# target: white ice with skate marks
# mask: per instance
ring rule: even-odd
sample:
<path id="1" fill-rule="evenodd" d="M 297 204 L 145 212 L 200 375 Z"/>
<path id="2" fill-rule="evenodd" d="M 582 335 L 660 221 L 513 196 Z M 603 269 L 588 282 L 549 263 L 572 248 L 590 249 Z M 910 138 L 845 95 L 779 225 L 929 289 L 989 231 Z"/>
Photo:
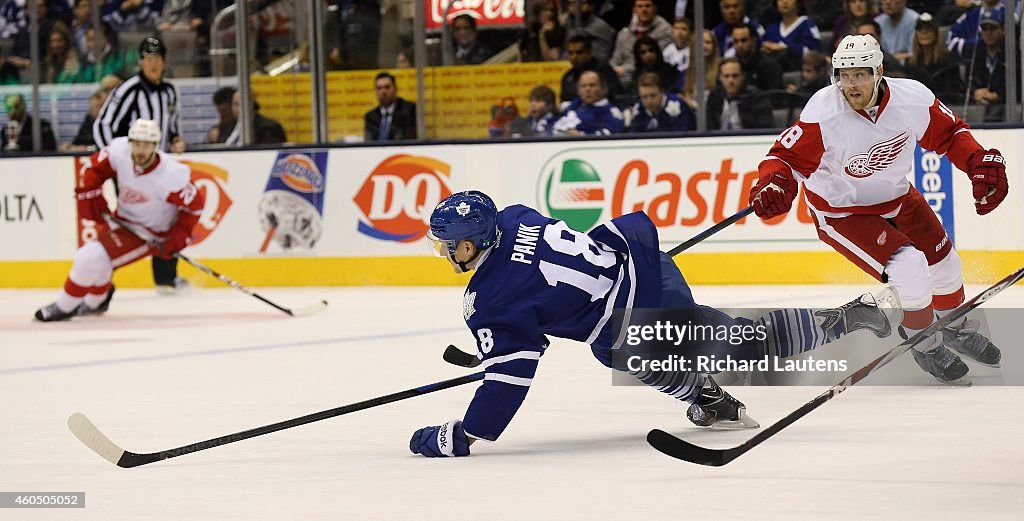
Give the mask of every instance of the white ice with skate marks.
<path id="1" fill-rule="evenodd" d="M 181 297 L 156 297 L 151 291 L 119 290 L 107 316 L 54 324 L 32 324 L 31 312 L 52 299 L 54 291 L 0 291 L 0 402 L 5 420 L 0 432 L 0 491 L 86 491 L 85 510 L 3 510 L 3 520 L 358 519 L 618 519 L 662 518 L 757 519 L 1019 519 L 1024 506 L 1024 452 L 1018 439 L 1024 423 L 1023 389 L 977 385 L 980 378 L 998 378 L 998 370 L 970 364 L 977 386 L 967 389 L 941 388 L 922 373 L 919 387 L 854 387 L 726 467 L 707 468 L 674 460 L 654 451 L 643 441 L 648 428 L 659 427 L 702 445 L 728 447 L 744 441 L 751 432 L 704 432 L 688 426 L 681 405 L 644 387 L 611 387 L 609 374 L 581 344 L 556 340 L 545 356 L 525 404 L 498 444 L 474 444 L 471 458 L 432 461 L 407 452 L 412 431 L 462 416 L 476 386 L 468 385 L 136 468 L 120 469 L 87 449 L 67 429 L 68 416 L 80 410 L 116 445 L 136 453 L 162 450 L 450 378 L 470 372 L 444 363 L 440 356 L 448 342 L 470 350 L 473 341 L 462 320 L 462 288 L 442 288 L 267 289 L 260 293 L 291 306 L 326 298 L 331 304 L 323 313 L 295 320 L 234 290 L 195 290 Z M 787 287 L 696 287 L 697 300 L 716 306 L 833 306 L 849 301 L 866 287 L 835 286 Z M 824 387 L 728 387 L 763 425 L 770 424 L 825 389 Z M 988 304 L 1024 308 L 1024 288 L 1012 288 Z M 914 361 L 905 355 L 891 364 L 912 370 Z M 1003 346 L 1004 360 L 1017 356 L 1017 346 Z"/>

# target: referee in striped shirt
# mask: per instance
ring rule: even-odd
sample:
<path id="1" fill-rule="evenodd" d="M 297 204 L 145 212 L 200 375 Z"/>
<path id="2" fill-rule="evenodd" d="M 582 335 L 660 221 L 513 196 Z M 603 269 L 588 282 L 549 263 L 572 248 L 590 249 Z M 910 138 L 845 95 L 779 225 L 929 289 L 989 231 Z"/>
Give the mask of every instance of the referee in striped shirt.
<path id="1" fill-rule="evenodd" d="M 161 150 L 177 153 L 185 152 L 185 143 L 180 135 L 179 126 L 180 113 L 177 88 L 163 79 L 165 67 L 166 47 L 158 37 L 147 37 L 140 44 L 140 71 L 110 92 L 93 125 L 93 136 L 98 148 L 105 148 L 114 138 L 127 136 L 129 127 L 135 120 L 141 118 L 155 121 L 160 125 L 162 132 Z M 178 286 L 185 285 L 184 281 L 177 278 L 177 258 L 163 259 L 153 256 L 152 261 L 153 276 L 158 291 L 162 294 L 173 294 Z"/>

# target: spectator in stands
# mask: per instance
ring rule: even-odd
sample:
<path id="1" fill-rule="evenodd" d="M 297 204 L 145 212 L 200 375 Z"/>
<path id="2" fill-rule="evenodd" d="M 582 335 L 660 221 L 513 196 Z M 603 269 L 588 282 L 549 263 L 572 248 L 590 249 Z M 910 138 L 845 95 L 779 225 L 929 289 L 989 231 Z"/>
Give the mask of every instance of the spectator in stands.
<path id="1" fill-rule="evenodd" d="M 821 35 L 816 25 L 810 18 L 799 14 L 797 0 L 776 0 L 776 7 L 781 17 L 781 21 L 767 26 L 762 44 L 762 51 L 777 61 L 784 71 L 793 71 L 801 66 L 803 57 L 807 51 L 819 51 L 821 47 Z"/>
<path id="2" fill-rule="evenodd" d="M 115 74 L 110 74 L 103 76 L 100 80 L 100 88 L 108 93 L 112 92 L 115 89 L 122 84 L 125 80 L 121 77 Z"/>
<path id="3" fill-rule="evenodd" d="M 975 46 L 974 68 L 971 86 L 974 102 L 985 106 L 985 122 L 1004 120 L 1005 110 L 1006 86 L 1004 11 L 992 10 L 984 13 L 979 20 L 981 39 L 981 43 Z"/>
<path id="4" fill-rule="evenodd" d="M 830 49 L 834 52 L 841 39 L 848 35 L 857 34 L 857 29 L 856 25 L 857 21 L 867 18 L 873 18 L 878 15 L 877 3 L 876 0 L 843 0 L 843 14 L 836 19 L 833 28 L 833 34 Z"/>
<path id="5" fill-rule="evenodd" d="M 521 61 L 526 62 L 549 61 L 557 61 L 562 59 L 566 37 L 566 33 L 558 20 L 556 6 L 553 0 L 540 0 L 533 3 L 531 9 L 531 16 L 526 28 L 522 31 L 519 44 Z"/>
<path id="6" fill-rule="evenodd" d="M 866 18 L 855 22 L 855 34 L 862 35 L 869 35 L 881 42 L 882 34 L 880 25 L 874 19 Z M 903 64 L 894 56 L 883 48 L 883 67 L 885 75 L 895 77 L 905 77 L 904 68 Z"/>
<path id="7" fill-rule="evenodd" d="M 686 77 L 690 62 L 690 47 L 693 40 L 693 22 L 687 18 L 678 18 L 673 23 L 673 42 L 662 49 L 662 51 L 665 61 L 674 66 L 678 70 L 681 77 Z"/>
<path id="8" fill-rule="evenodd" d="M 228 137 L 237 125 L 237 118 L 234 112 L 234 96 L 237 89 L 229 86 L 219 88 L 213 95 L 212 101 L 218 114 L 218 123 L 210 128 L 207 134 L 206 143 L 211 144 L 225 143 Z"/>
<path id="9" fill-rule="evenodd" d="M 843 10 L 843 3 L 836 0 L 805 0 L 803 3 L 804 11 L 812 20 L 820 30 L 833 30 L 835 22 L 842 16 Z M 822 41 L 822 47 L 829 43 Z"/>
<path id="10" fill-rule="evenodd" d="M 492 52 L 481 44 L 478 40 L 477 28 L 475 19 L 466 13 L 456 17 L 451 23 L 452 36 L 455 44 L 455 61 L 456 65 L 481 64 L 491 56 Z"/>
<path id="11" fill-rule="evenodd" d="M 682 92 L 682 81 L 678 69 L 664 60 L 657 41 L 647 35 L 637 39 L 633 49 L 635 66 L 631 82 L 633 86 L 633 93 L 638 94 L 637 81 L 644 73 L 655 73 L 660 79 L 660 83 L 664 89 L 673 92 Z"/>
<path id="12" fill-rule="evenodd" d="M 808 98 L 822 88 L 830 85 L 831 81 L 829 75 L 830 63 L 828 57 L 820 53 L 813 51 L 809 51 L 804 55 L 801 72 L 801 82 L 799 86 L 792 84 L 786 85 L 786 90 L 791 93 L 801 94 L 807 96 Z"/>
<path id="13" fill-rule="evenodd" d="M 92 151 L 96 150 L 95 142 L 92 131 L 95 120 L 108 96 L 108 91 L 101 88 L 94 92 L 90 98 L 90 107 L 76 135 L 70 143 L 61 144 L 60 150 L 65 151 Z"/>
<path id="14" fill-rule="evenodd" d="M 7 39 L 14 37 L 24 28 L 28 26 L 28 13 L 19 4 L 18 0 L 0 0 L 0 38 Z"/>
<path id="15" fill-rule="evenodd" d="M 84 63 L 78 81 L 84 83 L 90 83 L 95 82 L 97 77 L 112 75 L 116 75 L 120 77 L 129 77 L 137 73 L 140 56 L 135 49 L 124 49 L 120 46 L 117 34 L 107 22 L 101 22 L 99 32 L 90 26 L 86 31 L 88 50 L 84 57 Z M 101 49 L 98 56 L 93 52 L 96 48 Z M 97 76 L 97 63 L 99 67 L 99 72 Z"/>
<path id="16" fill-rule="evenodd" d="M 11 94 L 6 96 L 4 102 L 8 117 L 8 121 L 0 135 L 0 149 L 1 153 L 33 152 L 33 117 L 28 113 L 24 97 L 20 94 Z M 53 151 L 57 149 L 56 139 L 50 122 L 46 118 L 41 118 L 41 151 Z"/>
<path id="17" fill-rule="evenodd" d="M 607 90 L 602 77 L 596 71 L 586 70 L 580 76 L 577 88 L 579 97 L 568 104 L 560 118 L 554 124 L 554 134 L 574 136 L 587 135 L 606 135 L 622 133 L 624 129 L 624 120 L 621 111 L 609 102 L 606 94 Z"/>
<path id="18" fill-rule="evenodd" d="M 673 38 L 671 25 L 663 18 L 657 14 L 657 8 L 652 0 L 633 0 L 633 9 L 634 17 L 628 26 L 621 29 L 617 34 L 615 46 L 610 63 L 624 84 L 631 82 L 635 66 L 633 50 L 636 40 L 643 36 L 648 36 L 657 41 L 659 49 L 670 44 Z"/>
<path id="19" fill-rule="evenodd" d="M 648 72 L 640 76 L 637 80 L 640 101 L 635 104 L 631 111 L 632 116 L 628 132 L 638 133 L 649 132 L 663 132 L 692 130 L 696 128 L 694 115 L 690 108 L 682 98 L 672 93 L 666 93 L 661 83 L 661 79 L 656 73 Z"/>
<path id="20" fill-rule="evenodd" d="M 554 123 L 559 119 L 554 91 L 545 85 L 533 87 L 529 95 L 530 110 L 527 116 L 513 121 L 509 129 L 509 136 L 514 138 L 521 137 L 550 136 L 553 132 Z"/>
<path id="21" fill-rule="evenodd" d="M 72 83 L 77 82 L 81 69 L 77 53 L 73 47 L 66 27 L 62 22 L 54 25 L 49 35 L 47 48 L 43 57 L 40 81 L 44 83 Z"/>
<path id="22" fill-rule="evenodd" d="M 160 17 L 163 0 L 108 0 L 102 11 L 102 20 L 108 23 L 118 32 L 127 31 L 136 31 L 141 32 L 153 29 L 156 25 Z"/>
<path id="23" fill-rule="evenodd" d="M 287 142 L 286 132 L 280 123 L 270 118 L 263 116 L 260 112 L 260 106 L 256 100 L 252 98 L 252 112 L 251 116 L 253 145 L 268 145 L 281 144 Z M 237 124 L 224 143 L 230 146 L 240 146 L 242 142 L 241 136 L 240 119 L 241 96 L 240 91 L 236 91 L 232 98 L 232 112 Z"/>
<path id="24" fill-rule="evenodd" d="M 722 22 L 713 28 L 721 56 L 726 57 L 734 56 L 732 32 L 734 28 L 744 25 L 750 25 L 755 29 L 754 33 L 756 44 L 760 45 L 760 40 L 764 33 L 762 26 L 756 21 L 751 19 L 746 13 L 746 8 L 743 0 L 721 0 L 720 7 L 722 18 Z"/>
<path id="25" fill-rule="evenodd" d="M 192 0 L 165 0 L 156 26 L 158 31 L 162 33 L 168 31 L 181 31 L 191 29 L 191 20 Z"/>
<path id="26" fill-rule="evenodd" d="M 705 96 L 714 89 L 718 81 L 718 70 L 721 58 L 714 33 L 709 30 L 704 30 L 703 39 L 703 48 L 705 63 Z M 698 104 L 695 97 L 697 81 L 695 65 L 688 69 L 683 91 L 683 98 L 692 110 L 696 110 Z M 691 46 L 690 64 L 696 63 L 696 52 L 697 46 Z"/>
<path id="27" fill-rule="evenodd" d="M 602 77 L 609 98 L 614 99 L 622 93 L 623 89 L 616 72 L 611 66 L 598 60 L 592 53 L 592 44 L 590 39 L 581 33 L 570 38 L 567 44 L 567 52 L 571 67 L 563 76 L 561 80 L 561 86 L 560 101 L 564 103 L 578 98 L 577 87 L 579 78 L 583 72 L 589 70 L 595 71 Z"/>
<path id="28" fill-rule="evenodd" d="M 734 45 L 735 56 L 743 67 L 746 82 L 764 91 L 783 89 L 782 70 L 777 61 L 761 52 L 757 44 L 756 33 L 752 26 L 741 25 L 734 28 L 732 34 Z"/>
<path id="29" fill-rule="evenodd" d="M 606 21 L 595 15 L 593 11 L 596 0 L 568 0 L 568 7 L 562 20 L 562 24 L 566 31 L 566 35 L 570 39 L 577 36 L 585 36 L 589 38 L 592 49 L 593 57 L 602 63 L 606 63 L 610 59 L 616 35 L 615 31 Z M 580 23 L 577 25 L 576 12 L 579 8 Z"/>
<path id="30" fill-rule="evenodd" d="M 930 13 L 922 13 L 917 22 L 912 56 L 906 62 L 906 71 L 909 77 L 922 83 L 935 93 L 939 99 L 948 104 L 956 104 L 962 102 L 965 90 L 960 74 L 960 59 L 948 51 L 944 45 L 939 42 L 938 29 Z"/>
<path id="31" fill-rule="evenodd" d="M 520 113 L 514 97 L 508 96 L 496 101 L 491 107 L 491 119 L 488 123 L 488 131 L 489 137 L 496 138 L 508 137 L 510 128 L 513 122 L 520 118 Z"/>
<path id="32" fill-rule="evenodd" d="M 77 51 L 80 56 L 85 56 L 89 51 L 86 30 L 92 26 L 92 0 L 75 0 L 70 25 L 70 32 L 71 38 Z"/>
<path id="33" fill-rule="evenodd" d="M 686 18 L 690 20 L 695 20 L 694 8 L 697 1 L 691 0 L 659 0 L 659 10 L 665 18 L 674 20 L 682 18 Z M 704 7 L 703 11 L 704 15 L 704 28 L 713 28 L 722 22 L 722 14 L 719 0 L 703 0 Z M 694 27 L 694 32 L 698 32 Z"/>
<path id="34" fill-rule="evenodd" d="M 387 72 L 380 72 L 375 78 L 375 92 L 379 106 L 367 112 L 364 117 L 364 131 L 365 141 L 380 141 L 410 139 L 417 139 L 416 110 L 416 104 L 408 101 L 398 96 L 397 82 L 394 76 Z"/>
<path id="35" fill-rule="evenodd" d="M 353 70 L 378 68 L 378 58 L 381 22 L 381 7 L 378 0 L 351 0 L 339 2 L 339 8 L 327 13 L 328 23 L 325 39 L 325 45 L 328 50 L 328 62 L 332 69 Z"/>
<path id="36" fill-rule="evenodd" d="M 395 68 L 411 68 L 415 67 L 414 53 L 412 49 L 408 48 L 404 48 L 396 54 L 395 64 Z"/>
<path id="37" fill-rule="evenodd" d="M 875 17 L 875 21 L 880 25 L 881 37 L 880 43 L 883 50 L 893 55 L 900 63 L 904 63 L 912 51 L 912 43 L 917 19 L 919 15 L 916 11 L 906 8 L 906 0 L 881 0 L 882 13 Z"/>
<path id="38" fill-rule="evenodd" d="M 747 84 L 743 68 L 737 58 L 725 58 L 719 65 L 719 85 L 710 93 L 707 104 L 707 129 L 712 130 L 724 130 L 770 128 L 775 128 L 774 117 L 767 98 L 760 90 Z"/>
<path id="39" fill-rule="evenodd" d="M 980 5 L 974 5 L 959 17 L 950 28 L 946 41 L 947 49 L 964 59 L 969 59 L 974 53 L 974 49 L 978 42 L 980 26 L 979 22 L 983 14 L 993 11 L 998 11 L 1005 18 L 1005 6 L 1002 0 L 981 0 Z"/>
<path id="40" fill-rule="evenodd" d="M 9 61 L 7 56 L 4 56 L 3 50 L 0 48 L 0 85 L 15 85 L 21 83 L 19 69 L 14 64 Z"/>
<path id="41" fill-rule="evenodd" d="M 9 60 L 20 69 L 24 70 L 30 68 L 30 52 L 31 32 L 27 22 L 30 16 L 29 7 L 26 3 L 23 8 L 25 23 L 20 32 L 15 36 L 12 54 Z M 35 0 L 37 5 L 39 25 L 38 33 L 39 51 L 41 56 L 45 54 L 50 41 L 49 36 L 55 25 L 64 23 L 53 17 L 49 17 L 48 3 L 44 0 Z"/>

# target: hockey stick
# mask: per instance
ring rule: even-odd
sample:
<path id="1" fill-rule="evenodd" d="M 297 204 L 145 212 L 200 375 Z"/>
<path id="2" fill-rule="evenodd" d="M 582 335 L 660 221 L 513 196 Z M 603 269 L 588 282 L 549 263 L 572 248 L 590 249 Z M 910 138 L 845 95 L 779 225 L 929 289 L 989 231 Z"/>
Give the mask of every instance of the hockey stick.
<path id="1" fill-rule="evenodd" d="M 667 252 L 668 256 L 674 256 L 686 250 L 714 234 L 731 225 L 753 212 L 753 207 L 749 206 L 705 230 L 692 238 L 677 246 Z M 447 362 L 460 367 L 469 368 L 474 368 L 480 364 L 480 360 L 474 355 L 461 350 L 457 347 L 453 345 L 449 345 L 443 353 L 443 359 Z"/>
<path id="2" fill-rule="evenodd" d="M 1024 268 L 1021 268 L 972 299 L 964 303 L 952 312 L 889 351 L 885 353 L 832 387 L 770 426 L 739 446 L 723 449 L 711 449 L 695 445 L 659 429 L 654 429 L 649 432 L 647 438 L 648 443 L 657 450 L 671 457 L 708 466 L 721 466 L 730 462 L 753 448 L 871 374 L 908 350 L 925 338 L 933 334 L 963 316 L 1006 288 L 1014 284 L 1024 277 Z"/>
<path id="3" fill-rule="evenodd" d="M 86 447 L 117 466 L 125 468 L 135 467 L 243 440 L 374 407 L 462 385 L 484 379 L 484 372 L 479 372 L 343 406 L 207 440 L 153 453 L 136 453 L 125 450 L 113 442 L 105 435 L 82 413 L 76 411 L 68 418 L 68 426 L 71 431 Z"/>
<path id="4" fill-rule="evenodd" d="M 196 268 L 228 285 L 245 293 L 293 317 L 304 316 L 319 312 L 326 308 L 328 304 L 326 300 L 322 300 L 314 304 L 298 308 L 287 308 L 275 303 L 228 277 L 217 272 L 203 264 L 177 251 L 174 256 L 186 262 Z M 162 243 L 160 239 L 152 235 L 146 230 L 130 225 L 112 214 L 108 215 L 109 220 L 126 229 L 147 243 L 151 247 L 159 249 Z"/>

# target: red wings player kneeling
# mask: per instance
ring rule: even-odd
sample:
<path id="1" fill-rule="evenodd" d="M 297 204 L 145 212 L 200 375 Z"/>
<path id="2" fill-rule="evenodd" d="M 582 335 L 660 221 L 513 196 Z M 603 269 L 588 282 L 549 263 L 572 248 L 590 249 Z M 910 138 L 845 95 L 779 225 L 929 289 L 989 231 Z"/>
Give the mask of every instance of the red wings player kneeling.
<path id="1" fill-rule="evenodd" d="M 866 272 L 895 288 L 904 310 L 901 332 L 909 338 L 965 301 L 960 258 L 930 206 L 906 178 L 913 168 L 916 141 L 925 149 L 946 155 L 956 167 L 967 173 L 973 185 L 976 210 L 981 216 L 994 210 L 1008 193 L 1004 158 L 998 150 L 981 148 L 967 125 L 939 101 L 930 90 L 917 81 L 882 77 L 882 54 L 878 42 L 868 35 L 845 36 L 832 58 L 833 85 L 820 89 L 808 102 L 797 123 L 783 133 L 759 166 L 759 181 L 750 192 L 750 202 L 759 218 L 768 219 L 788 212 L 797 193 L 797 180 L 803 181 L 807 202 L 822 240 Z M 948 347 L 984 365 L 999 366 L 1000 350 L 978 332 L 979 322 L 967 319 L 917 344 L 912 352 L 919 366 L 944 383 L 969 385 L 968 368 Z"/>
<path id="2" fill-rule="evenodd" d="M 72 267 L 57 301 L 36 310 L 35 319 L 45 322 L 65 320 L 75 315 L 103 314 L 107 309 L 114 291 L 111 280 L 113 270 L 151 255 L 169 258 L 188 245 L 191 232 L 204 207 L 204 198 L 191 181 L 189 168 L 157 149 L 162 137 L 161 129 L 155 121 L 140 119 L 131 124 L 127 137 L 117 138 L 92 157 L 92 163 L 76 190 L 79 217 L 97 222 L 97 238 L 86 243 L 75 254 Z M 158 248 L 150 247 L 145 241 L 126 229 L 107 222 L 108 205 L 102 193 L 102 183 L 115 177 L 119 188 L 118 203 L 115 215 L 125 223 L 145 229 L 163 240 Z"/>

